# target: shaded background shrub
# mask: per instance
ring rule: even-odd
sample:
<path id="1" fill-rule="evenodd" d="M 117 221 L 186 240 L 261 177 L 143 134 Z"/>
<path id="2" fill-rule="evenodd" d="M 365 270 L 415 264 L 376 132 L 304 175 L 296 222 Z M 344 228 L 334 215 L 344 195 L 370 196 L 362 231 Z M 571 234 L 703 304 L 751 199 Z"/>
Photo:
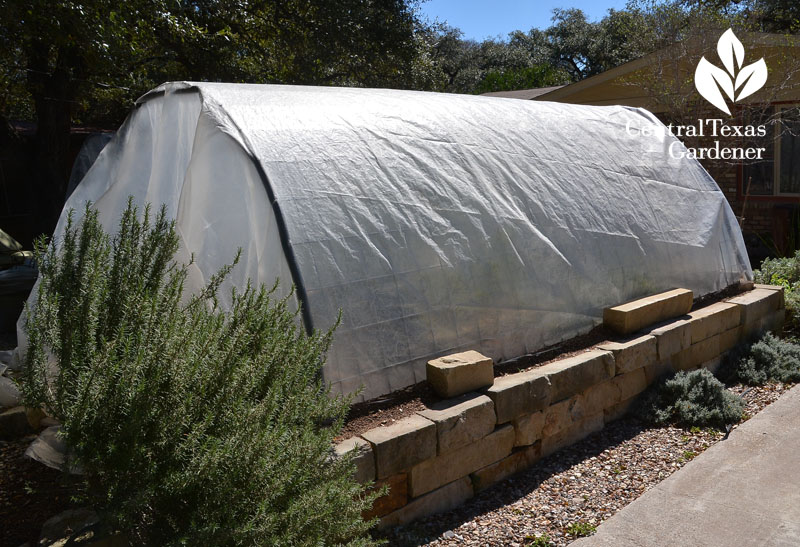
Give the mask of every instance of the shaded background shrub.
<path id="1" fill-rule="evenodd" d="M 759 269 L 754 270 L 754 282 L 759 283 L 784 286 L 785 304 L 787 315 L 784 330 L 795 333 L 800 332 L 800 249 L 792 257 L 778 258 L 769 258 L 764 260 Z"/>
<path id="2" fill-rule="evenodd" d="M 733 377 L 737 380 L 750 385 L 762 385 L 770 381 L 790 383 L 800 382 L 800 346 L 792 340 L 779 338 L 768 332 L 758 341 L 738 351 L 732 358 L 731 368 Z"/>
<path id="3" fill-rule="evenodd" d="M 174 223 L 167 219 L 164 207 L 154 219 L 147 206 L 141 218 L 130 200 L 113 241 L 103 230 L 89 205 L 80 224 L 70 215 L 63 242 L 47 247 L 40 240 L 35 251 L 41 274 L 35 306 L 27 311 L 28 347 L 24 393 L 28 406 L 43 406 L 62 423 L 62 434 L 86 474 L 92 504 L 110 525 L 126 532 L 137 545 L 363 545 L 371 543 L 361 513 L 375 499 L 351 478 L 354 468 L 351 458 L 331 458 L 331 441 L 342 423 L 350 401 L 330 395 L 319 374 L 333 331 L 305 335 L 288 299 L 273 300 L 273 290 L 264 287 L 233 291 L 230 311 L 221 311 L 216 299 L 220 284 L 233 266 L 221 270 L 198 295 L 183 295 L 188 266 L 172 261 L 179 244 Z"/>
<path id="4" fill-rule="evenodd" d="M 644 396 L 639 408 L 639 416 L 647 422 L 657 425 L 675 424 L 686 427 L 695 426 L 709 426 L 721 428 L 739 421 L 743 415 L 744 405 L 742 398 L 726 389 L 724 385 L 708 369 L 700 369 L 689 372 L 682 371 L 656 385 Z"/>

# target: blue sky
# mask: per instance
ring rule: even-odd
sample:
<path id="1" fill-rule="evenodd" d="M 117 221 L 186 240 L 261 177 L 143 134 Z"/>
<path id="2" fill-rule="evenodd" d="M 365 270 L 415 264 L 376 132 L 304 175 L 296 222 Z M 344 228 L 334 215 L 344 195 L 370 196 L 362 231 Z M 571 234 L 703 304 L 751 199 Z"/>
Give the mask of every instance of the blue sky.
<path id="1" fill-rule="evenodd" d="M 533 27 L 542 28 L 549 26 L 553 8 L 566 8 L 575 7 L 583 10 L 592 21 L 601 19 L 610 8 L 620 9 L 625 7 L 626 0 L 428 0 L 421 5 L 422 13 L 432 21 L 437 18 L 461 29 L 464 33 L 464 37 L 479 40 L 500 35 L 503 39 L 513 30 L 528 30 Z"/>

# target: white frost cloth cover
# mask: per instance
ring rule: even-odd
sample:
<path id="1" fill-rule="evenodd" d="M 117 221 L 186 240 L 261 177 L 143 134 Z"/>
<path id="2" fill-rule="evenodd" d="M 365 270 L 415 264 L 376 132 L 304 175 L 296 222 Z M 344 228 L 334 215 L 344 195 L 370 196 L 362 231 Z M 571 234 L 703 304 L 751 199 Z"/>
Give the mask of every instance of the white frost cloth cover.
<path id="1" fill-rule="evenodd" d="M 452 352 L 473 348 L 497 359 L 513 358 L 586 331 L 601 322 L 602 308 L 675 287 L 691 288 L 699 296 L 753 277 L 738 224 L 719 187 L 696 160 L 672 158 L 667 151 L 673 136 L 631 136 L 625 128 L 661 123 L 647 111 L 623 107 L 597 107 L 411 91 L 171 82 L 146 95 L 73 194 L 65 207 L 80 210 L 87 198 L 97 203 L 106 226 L 113 229 L 127 198 L 166 204 L 177 219 L 186 258 L 193 252 L 198 262 L 192 284 L 198 286 L 243 247 L 245 259 L 230 283 L 242 284 L 247 277 L 270 285 L 278 276 L 286 289 L 296 283 L 308 327 L 327 329 L 342 309 L 342 320 L 324 369 L 324 377 L 343 393 L 363 387 L 363 400 L 424 380 L 426 360 Z"/>
<path id="2" fill-rule="evenodd" d="M 86 137 L 73 164 L 68 182 L 66 196 L 68 198 L 88 171 L 102 150 L 113 137 L 113 133 L 93 133 Z"/>

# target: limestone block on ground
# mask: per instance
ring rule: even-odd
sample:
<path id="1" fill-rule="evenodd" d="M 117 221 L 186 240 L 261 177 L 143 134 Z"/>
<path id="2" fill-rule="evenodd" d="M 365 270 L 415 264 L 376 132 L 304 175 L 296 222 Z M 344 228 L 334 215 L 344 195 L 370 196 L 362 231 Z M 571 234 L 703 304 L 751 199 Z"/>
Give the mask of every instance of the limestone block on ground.
<path id="1" fill-rule="evenodd" d="M 541 441 L 532 445 L 517 449 L 510 455 L 498 462 L 494 463 L 475 472 L 469 476 L 472 480 L 473 488 L 476 493 L 480 492 L 493 485 L 513 475 L 529 468 L 535 464 L 541 457 Z"/>
<path id="2" fill-rule="evenodd" d="M 641 368 L 657 360 L 658 359 L 657 344 L 656 338 L 651 335 L 644 335 L 619 342 L 609 342 L 598 346 L 598 349 L 609 351 L 614 355 L 615 369 L 617 374 L 628 372 Z"/>
<path id="3" fill-rule="evenodd" d="M 620 395 L 620 400 L 626 400 L 634 397 L 641 393 L 646 389 L 648 385 L 645 370 L 640 368 L 631 372 L 616 376 L 612 381 L 616 384 L 619 389 Z"/>
<path id="4" fill-rule="evenodd" d="M 577 395 L 570 398 L 554 404 L 547 408 L 544 412 L 544 422 L 542 430 L 542 437 L 549 437 L 554 435 L 573 426 L 576 423 L 582 421 L 585 415 L 584 404 L 584 400 L 582 395 Z"/>
<path id="5" fill-rule="evenodd" d="M 460 448 L 486 436 L 494 430 L 496 419 L 493 402 L 488 396 L 470 393 L 456 398 L 438 402 L 430 408 L 418 413 L 436 424 L 438 443 L 438 453 L 443 454 Z"/>
<path id="6" fill-rule="evenodd" d="M 769 313 L 783 308 L 783 291 L 764 288 L 756 288 L 753 290 L 739 295 L 732 298 L 728 299 L 728 303 L 736 305 L 740 307 L 741 317 L 741 324 L 747 328 Z"/>
<path id="7" fill-rule="evenodd" d="M 654 295 L 613 307 L 604 309 L 603 318 L 603 325 L 616 332 L 622 334 L 630 334 L 650 325 L 686 314 L 691 308 L 693 300 L 693 294 L 691 290 L 685 289 L 676 289 Z"/>
<path id="8" fill-rule="evenodd" d="M 581 421 L 572 425 L 570 428 L 563 430 L 552 436 L 542 438 L 541 453 L 542 457 L 548 456 L 567 446 L 575 443 L 591 434 L 601 430 L 604 425 L 604 413 L 601 412 L 587 417 Z"/>
<path id="9" fill-rule="evenodd" d="M 422 517 L 450 510 L 464 503 L 473 496 L 472 482 L 469 477 L 463 477 L 425 495 L 413 500 L 403 507 L 383 517 L 380 522 L 379 529 L 407 523 Z"/>
<path id="10" fill-rule="evenodd" d="M 683 371 L 695 369 L 704 363 L 713 359 L 720 354 L 720 345 L 721 335 L 718 334 L 694 344 L 685 350 L 673 356 L 671 361 L 675 371 Z"/>
<path id="11" fill-rule="evenodd" d="M 619 385 L 615 381 L 616 377 L 604 381 L 589 388 L 582 393 L 584 402 L 584 409 L 587 415 L 596 414 L 617 403 L 621 400 Z"/>
<path id="12" fill-rule="evenodd" d="M 44 413 L 34 411 L 30 412 L 23 406 L 17 406 L 0 413 L 0 439 L 5 440 L 9 440 L 19 438 L 34 432 Z"/>
<path id="13" fill-rule="evenodd" d="M 691 335 L 692 325 L 688 320 L 682 319 L 676 319 L 669 322 L 658 325 L 648 332 L 655 337 L 657 342 L 658 356 L 658 361 L 664 361 L 668 360 L 675 354 L 688 348 L 691 344 Z"/>
<path id="14" fill-rule="evenodd" d="M 438 395 L 444 398 L 450 398 L 491 385 L 494 381 L 493 360 L 473 350 L 464 352 L 446 356 L 428 362 L 426 367 L 427 379 Z"/>
<path id="15" fill-rule="evenodd" d="M 537 368 L 540 374 L 545 374 L 550 382 L 551 404 L 568 398 L 583 391 L 589 387 L 615 375 L 615 367 L 613 354 L 609 351 L 597 350 L 592 350 L 575 356 L 555 361 Z"/>
<path id="16" fill-rule="evenodd" d="M 376 482 L 374 487 L 369 490 L 374 491 L 386 486 L 388 490 L 386 494 L 380 497 L 375 500 L 371 509 L 363 513 L 362 517 L 367 520 L 377 517 L 381 517 L 405 506 L 408 501 L 408 479 L 407 474 L 403 473 Z"/>
<path id="17" fill-rule="evenodd" d="M 493 400 L 498 424 L 506 423 L 523 414 L 529 414 L 542 409 L 549 405 L 550 399 L 550 382 L 545 374 L 541 372 L 540 367 L 528 371 L 512 374 L 496 378 L 493 386 L 486 390 L 486 395 Z"/>
<path id="18" fill-rule="evenodd" d="M 415 498 L 471 473 L 479 469 L 502 459 L 511 453 L 515 439 L 514 430 L 511 425 L 504 425 L 491 434 L 459 450 L 438 456 L 420 463 L 412 468 L 410 474 L 410 495 Z"/>
<path id="19" fill-rule="evenodd" d="M 377 478 L 382 479 L 402 472 L 425 460 L 432 458 L 436 455 L 437 445 L 436 425 L 422 416 L 415 415 L 404 419 L 390 426 L 372 429 L 360 436 L 365 439 L 371 444 L 375 455 L 376 471 Z"/>
<path id="20" fill-rule="evenodd" d="M 514 446 L 526 446 L 531 445 L 541 439 L 544 422 L 544 415 L 543 411 L 538 411 L 531 414 L 527 414 L 519 416 L 512 421 L 515 433 L 515 439 Z"/>
<path id="21" fill-rule="evenodd" d="M 713 336 L 734 328 L 740 324 L 741 320 L 741 307 L 735 304 L 724 302 L 718 302 L 689 313 L 691 326 L 691 340 L 692 344 L 696 344 Z"/>
<path id="22" fill-rule="evenodd" d="M 341 456 L 351 451 L 356 450 L 353 461 L 356 466 L 356 471 L 354 477 L 356 481 L 363 484 L 375 480 L 376 474 L 376 470 L 374 454 L 370 443 L 365 440 L 358 437 L 353 437 L 337 444 L 334 449 L 337 456 Z"/>

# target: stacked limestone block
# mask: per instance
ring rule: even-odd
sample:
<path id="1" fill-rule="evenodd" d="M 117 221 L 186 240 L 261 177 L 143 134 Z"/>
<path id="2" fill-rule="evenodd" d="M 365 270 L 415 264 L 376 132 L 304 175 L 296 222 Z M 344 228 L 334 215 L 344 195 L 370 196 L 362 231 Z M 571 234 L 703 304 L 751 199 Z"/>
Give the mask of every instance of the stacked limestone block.
<path id="1" fill-rule="evenodd" d="M 657 326 L 648 332 L 657 338 L 658 360 L 647 367 L 648 384 L 664 373 L 703 368 L 716 369 L 724 355 L 739 343 L 755 337 L 767 331 L 779 330 L 783 325 L 785 314 L 783 287 L 759 285 L 754 289 L 727 300 L 710 305 L 691 312 L 683 317 Z"/>
<path id="2" fill-rule="evenodd" d="M 741 315 L 742 337 L 750 338 L 766 331 L 776 331 L 783 325 L 786 313 L 783 286 L 764 285 L 756 284 L 754 290 L 742 294 L 730 299 L 729 302 L 734 303 L 741 308 Z"/>
<path id="3" fill-rule="evenodd" d="M 730 299 L 691 312 L 692 292 L 680 289 L 619 306 L 604 316 L 612 318 L 608 326 L 626 334 L 620 339 L 527 371 L 494 378 L 492 360 L 472 351 L 440 358 L 428 364 L 429 382 L 445 400 L 389 426 L 376 428 L 336 446 L 339 454 L 356 448 L 357 480 L 388 486 L 389 493 L 377 501 L 368 516 L 380 516 L 382 527 L 406 523 L 426 515 L 452 509 L 485 488 L 531 466 L 540 459 L 582 439 L 623 415 L 647 386 L 666 373 L 718 365 L 722 355 L 739 342 L 782 325 L 785 313 L 783 291 L 781 287 L 757 286 L 752 290 Z"/>

